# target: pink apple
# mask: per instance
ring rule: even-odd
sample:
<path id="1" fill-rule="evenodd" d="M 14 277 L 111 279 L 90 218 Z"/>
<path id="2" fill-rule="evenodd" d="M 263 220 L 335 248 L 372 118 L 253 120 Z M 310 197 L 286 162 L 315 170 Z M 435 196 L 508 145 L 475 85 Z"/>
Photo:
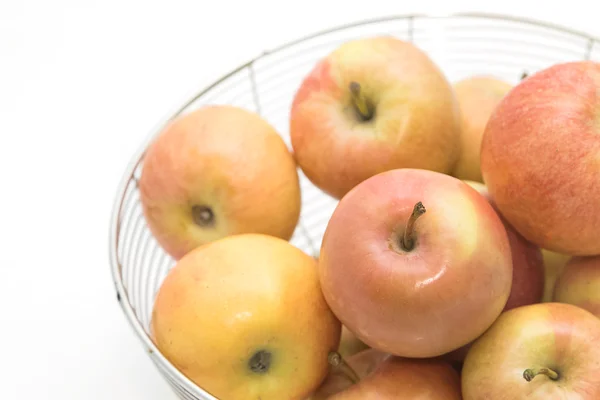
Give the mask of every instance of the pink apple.
<path id="1" fill-rule="evenodd" d="M 499 217 L 486 199 L 461 180 L 433 171 L 410 169 L 397 169 L 378 174 L 362 182 L 341 199 L 330 220 L 324 235 L 319 262 L 320 279 L 326 300 L 343 324 L 368 346 L 399 356 L 415 358 L 433 357 L 449 352 L 474 340 L 490 326 L 504 308 L 510 293 L 513 267 L 507 233 Z"/>
<path id="2" fill-rule="evenodd" d="M 600 208 L 596 206 L 600 195 L 598 180 L 600 173 L 600 63 L 588 61 L 576 61 L 554 65 L 528 77 L 511 90 L 496 107 L 486 127 L 481 147 L 481 165 L 484 181 L 497 208 L 513 227 L 528 240 L 544 249 L 571 255 L 600 255 Z"/>

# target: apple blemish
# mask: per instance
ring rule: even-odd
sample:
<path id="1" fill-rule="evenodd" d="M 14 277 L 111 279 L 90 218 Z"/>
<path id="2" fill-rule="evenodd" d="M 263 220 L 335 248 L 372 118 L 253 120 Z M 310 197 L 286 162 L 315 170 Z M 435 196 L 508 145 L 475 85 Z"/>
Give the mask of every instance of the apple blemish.
<path id="1" fill-rule="evenodd" d="M 268 372 L 270 368 L 272 361 L 272 356 L 271 352 L 264 350 L 260 350 L 255 353 L 250 359 L 248 363 L 249 368 L 253 373 L 260 374 L 264 374 Z"/>
<path id="2" fill-rule="evenodd" d="M 192 207 L 192 213 L 193 219 L 196 224 L 201 227 L 213 227 L 215 224 L 215 217 L 213 212 L 211 208 L 206 206 L 200 206 L 196 205 Z"/>

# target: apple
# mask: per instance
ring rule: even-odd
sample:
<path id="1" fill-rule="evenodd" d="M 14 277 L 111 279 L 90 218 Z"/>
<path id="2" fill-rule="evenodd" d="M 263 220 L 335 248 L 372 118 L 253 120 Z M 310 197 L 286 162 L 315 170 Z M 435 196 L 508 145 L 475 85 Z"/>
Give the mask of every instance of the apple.
<path id="1" fill-rule="evenodd" d="M 462 371 L 462 390 L 464 400 L 540 400 L 561 399 L 598 400 L 600 396 L 600 320 L 587 311 L 574 305 L 555 303 L 540 303 L 520 307 L 504 312 L 483 336 L 474 343 L 466 357 Z"/>
<path id="2" fill-rule="evenodd" d="M 483 133 L 489 117 L 502 98 L 512 89 L 512 85 L 494 76 L 476 75 L 462 80 L 454 84 L 454 88 L 461 112 L 462 119 L 460 140 L 461 146 L 460 156 L 451 174 L 459 179 L 483 182 L 480 164 L 480 150 Z"/>
<path id="3" fill-rule="evenodd" d="M 481 165 L 483 177 L 491 196 L 500 212 L 517 231 L 527 239 L 541 248 L 569 255 L 600 255 L 600 208 L 593 206 L 600 197 L 600 186 L 596 183 L 600 168 L 600 63 L 588 61 L 573 61 L 554 65 L 532 75 L 515 86 L 501 101 L 492 113 L 483 135 L 481 151 Z"/>
<path id="4" fill-rule="evenodd" d="M 369 348 L 366 344 L 361 341 L 346 327 L 342 325 L 341 337 L 339 346 L 338 351 L 341 356 L 346 358 Z"/>
<path id="5" fill-rule="evenodd" d="M 329 369 L 328 357 L 339 345 L 341 325 L 329 308 L 321 292 L 315 260 L 285 240 L 267 235 L 250 233 L 229 236 L 196 248 L 182 257 L 170 271 L 161 285 L 155 301 L 151 322 L 151 335 L 157 347 L 169 361 L 193 382 L 217 398 L 234 400 L 259 399 L 267 400 L 304 399 L 317 389 L 326 377 Z"/>
<path id="6" fill-rule="evenodd" d="M 308 179 L 325 192 L 338 199 L 363 180 L 383 171 L 405 167 L 449 173 L 456 162 L 459 153 L 460 113 L 452 87 L 440 69 L 427 54 L 411 43 L 389 36 L 378 36 L 347 41 L 320 60 L 304 78 L 295 94 L 290 113 L 290 137 L 296 160 Z"/>
<path id="7" fill-rule="evenodd" d="M 378 174 L 360 183 L 339 201 L 329 221 L 323 237 L 318 268 L 323 293 L 332 310 L 345 326 L 369 347 L 402 357 L 419 358 L 433 357 L 447 353 L 468 343 L 483 333 L 493 322 L 504 308 L 510 293 L 512 278 L 512 260 L 507 233 L 499 217 L 486 199 L 461 180 L 434 171 L 411 169 L 397 169 Z"/>
<path id="8" fill-rule="evenodd" d="M 262 233 L 289 240 L 297 225 L 300 213 L 301 197 L 297 167 L 292 155 L 282 138 L 270 124 L 254 113 L 233 105 L 205 106 L 176 118 L 164 129 L 150 145 L 145 155 L 139 186 L 140 198 L 147 224 L 153 235 L 166 252 L 177 260 L 196 247 L 233 234 L 248 233 Z"/>
<path id="9" fill-rule="evenodd" d="M 553 293 L 557 277 L 562 271 L 567 262 L 571 259 L 571 256 L 554 252 L 544 249 L 542 249 L 545 271 L 545 279 L 544 292 L 542 300 L 544 302 L 552 302 Z"/>
<path id="10" fill-rule="evenodd" d="M 572 304 L 585 309 L 600 318 L 600 256 L 590 256 L 586 257 L 574 257 L 567 263 L 564 269 L 557 279 L 553 295 L 553 301 L 558 302 Z"/>
<path id="11" fill-rule="evenodd" d="M 425 359 L 411 359 L 389 356 L 376 365 L 373 371 L 367 374 L 354 384 L 327 398 L 331 400 L 385 400 L 408 399 L 431 400 L 462 400 L 460 379 L 459 375 L 449 364 L 439 360 Z"/>
<path id="12" fill-rule="evenodd" d="M 383 361 L 391 355 L 378 350 L 368 348 L 345 358 L 339 353 L 332 353 L 329 358 L 330 362 L 334 367 L 330 371 L 326 379 L 309 400 L 327 400 L 334 394 L 343 391 L 369 374 Z"/>

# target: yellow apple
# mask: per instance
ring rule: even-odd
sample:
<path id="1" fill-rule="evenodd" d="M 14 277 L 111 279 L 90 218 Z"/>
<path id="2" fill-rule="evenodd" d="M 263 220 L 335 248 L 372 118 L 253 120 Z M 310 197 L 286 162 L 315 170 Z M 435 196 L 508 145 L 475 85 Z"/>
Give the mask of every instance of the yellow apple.
<path id="1" fill-rule="evenodd" d="M 585 309 L 600 318 L 600 256 L 591 256 L 589 257 L 574 257 L 568 262 L 557 279 L 553 295 L 553 301 L 564 303 L 572 304 Z"/>
<path id="2" fill-rule="evenodd" d="M 314 392 L 327 376 L 329 368 L 328 357 L 339 345 L 341 325 L 326 303 L 320 288 L 315 259 L 282 239 L 262 234 L 241 234 L 226 237 L 196 248 L 185 255 L 168 274 L 161 286 L 154 305 L 151 326 L 152 337 L 158 348 L 169 361 L 191 380 L 217 398 L 231 400 L 261 399 L 266 400 L 301 400 Z"/>
<path id="3" fill-rule="evenodd" d="M 462 80 L 454 84 L 454 88 L 461 112 L 462 119 L 460 140 L 461 146 L 460 155 L 451 175 L 461 179 L 483 182 L 480 164 L 480 149 L 484 130 L 488 120 L 493 111 L 502 98 L 512 89 L 512 85 L 496 77 L 484 75 L 477 75 Z"/>

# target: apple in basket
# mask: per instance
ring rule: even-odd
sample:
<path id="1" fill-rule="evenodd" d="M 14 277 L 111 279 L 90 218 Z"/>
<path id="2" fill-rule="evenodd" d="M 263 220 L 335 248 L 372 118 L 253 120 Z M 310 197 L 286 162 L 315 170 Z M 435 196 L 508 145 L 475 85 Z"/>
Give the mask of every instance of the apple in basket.
<path id="1" fill-rule="evenodd" d="M 493 76 L 481 75 L 475 75 L 462 80 L 454 84 L 455 93 L 459 104 L 461 115 L 460 156 L 451 174 L 459 179 L 483 182 L 480 165 L 480 150 L 482 137 L 489 117 L 501 99 L 512 89 L 512 85 Z"/>
<path id="2" fill-rule="evenodd" d="M 271 125 L 256 114 L 238 107 L 223 105 L 203 107 L 177 118 L 168 125 L 150 145 L 145 157 L 139 186 L 141 201 L 148 226 L 159 243 L 175 260 L 180 258 L 195 247 L 232 234 L 247 233 L 263 233 L 289 240 L 299 220 L 301 196 L 296 164 L 284 141 Z"/>
<path id="3" fill-rule="evenodd" d="M 499 217 L 487 200 L 461 180 L 434 171 L 411 169 L 397 169 L 378 174 L 360 183 L 341 199 L 333 213 L 324 234 L 319 263 L 319 273 L 324 296 L 340 321 L 368 346 L 399 356 L 414 358 L 435 357 L 459 348 L 481 335 L 493 322 L 504 308 L 510 293 L 512 280 L 512 261 L 507 233 Z"/>
<path id="4" fill-rule="evenodd" d="M 553 300 L 557 302 L 572 304 L 585 309 L 600 318 L 600 254 L 599 256 L 579 257 L 573 257 L 566 265 L 557 279 L 553 295 Z"/>
<path id="5" fill-rule="evenodd" d="M 447 173 L 453 168 L 459 153 L 459 110 L 452 88 L 442 72 L 422 50 L 412 44 L 390 36 L 376 36 L 348 41 L 319 61 L 303 80 L 294 97 L 290 117 L 290 134 L 295 157 L 306 176 L 318 187 L 336 198 L 340 198 L 358 183 L 375 174 L 391 169 L 405 167 L 433 170 Z"/>
<path id="6" fill-rule="evenodd" d="M 588 61 L 573 61 L 554 65 L 532 75 L 515 86 L 501 101 L 495 109 L 486 126 L 481 146 L 481 167 L 484 180 L 498 210 L 519 233 L 541 248 L 569 255 L 600 255 L 600 209 L 597 205 L 600 198 L 600 185 L 598 181 L 600 170 L 600 63 Z"/>
<path id="7" fill-rule="evenodd" d="M 422 360 L 400 358 L 372 349 L 368 349 L 349 358 L 347 362 L 342 360 L 335 364 L 337 368 L 310 400 L 382 400 L 409 399 L 432 400 L 461 400 L 460 375 L 447 363 L 440 360 L 426 359 Z"/>
<path id="8" fill-rule="evenodd" d="M 462 371 L 462 388 L 464 400 L 545 400 L 562 399 L 595 400 L 600 399 L 600 320 L 586 310 L 573 305 L 558 303 L 540 303 L 515 308 L 505 312 L 497 319 L 489 330 L 473 344 L 466 357 Z"/>
<path id="9" fill-rule="evenodd" d="M 217 398 L 231 400 L 260 399 L 264 400 L 305 399 L 318 388 L 328 374 L 328 357 L 339 345 L 341 324 L 329 308 L 321 292 L 315 259 L 283 239 L 261 234 L 239 234 L 217 240 L 193 250 L 180 259 L 164 280 L 157 295 L 152 315 L 151 332 L 154 342 L 167 359 L 191 380 Z"/>

